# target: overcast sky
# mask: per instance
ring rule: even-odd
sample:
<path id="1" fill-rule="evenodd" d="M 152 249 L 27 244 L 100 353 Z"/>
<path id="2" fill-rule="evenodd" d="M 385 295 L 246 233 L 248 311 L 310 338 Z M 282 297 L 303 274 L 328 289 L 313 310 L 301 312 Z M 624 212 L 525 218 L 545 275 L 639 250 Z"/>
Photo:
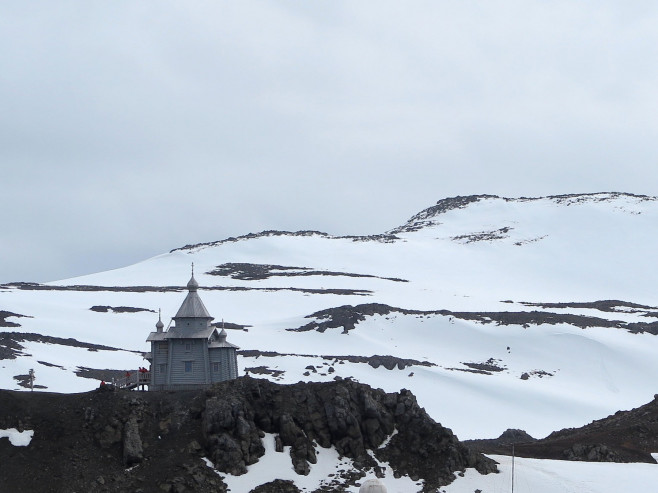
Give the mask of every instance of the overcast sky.
<path id="1" fill-rule="evenodd" d="M 0 3 L 0 282 L 53 280 L 125 266 L 183 245 L 269 229 L 318 229 L 333 234 L 370 234 L 389 230 L 443 197 L 481 193 L 520 197 L 608 190 L 658 195 L 658 4 L 654 1 L 381 1 L 146 1 L 45 1 Z"/>

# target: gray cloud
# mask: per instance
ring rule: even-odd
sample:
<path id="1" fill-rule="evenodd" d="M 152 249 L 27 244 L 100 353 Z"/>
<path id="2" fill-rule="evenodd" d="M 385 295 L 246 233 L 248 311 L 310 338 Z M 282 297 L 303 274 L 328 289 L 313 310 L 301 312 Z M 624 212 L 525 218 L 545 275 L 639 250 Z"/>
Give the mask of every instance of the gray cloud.
<path id="1" fill-rule="evenodd" d="M 121 266 L 187 243 L 212 240 L 264 229 L 319 229 L 340 235 L 383 232 L 446 195 L 492 193 L 510 196 L 612 190 L 654 194 L 657 132 L 658 8 L 652 2 L 602 3 L 503 1 L 486 2 L 400 2 L 292 1 L 270 2 L 57 2 L 5 3 L 0 8 L 0 166 L 3 194 L 0 281 L 23 280 L 44 281 Z"/>

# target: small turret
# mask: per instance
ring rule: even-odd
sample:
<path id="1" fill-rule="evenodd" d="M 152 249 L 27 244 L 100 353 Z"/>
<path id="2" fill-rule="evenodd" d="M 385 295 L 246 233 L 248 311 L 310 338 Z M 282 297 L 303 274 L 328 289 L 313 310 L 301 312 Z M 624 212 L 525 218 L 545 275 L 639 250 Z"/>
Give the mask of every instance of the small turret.
<path id="1" fill-rule="evenodd" d="M 161 320 L 161 311 L 159 308 L 159 319 L 157 323 L 156 324 L 156 330 L 159 334 L 160 333 L 163 331 L 164 325 L 162 321 Z"/>

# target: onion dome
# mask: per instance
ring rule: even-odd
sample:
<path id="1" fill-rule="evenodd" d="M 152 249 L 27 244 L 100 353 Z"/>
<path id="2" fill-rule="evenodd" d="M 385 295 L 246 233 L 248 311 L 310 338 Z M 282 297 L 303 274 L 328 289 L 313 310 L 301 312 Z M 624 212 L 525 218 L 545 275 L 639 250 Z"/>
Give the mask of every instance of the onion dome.
<path id="1" fill-rule="evenodd" d="M 156 328 L 158 332 L 162 332 L 162 330 L 164 327 L 164 325 L 162 321 L 161 322 L 161 318 L 160 309 L 159 311 L 159 319 L 157 323 L 156 324 Z"/>
<path id="2" fill-rule="evenodd" d="M 359 493 L 387 493 L 387 490 L 384 484 L 378 479 L 369 479 L 364 482 L 359 489 Z"/>
<path id="3" fill-rule="evenodd" d="M 223 327 L 219 334 L 219 342 L 225 342 L 227 337 L 227 334 L 224 328 Z"/>
<path id="4" fill-rule="evenodd" d="M 187 287 L 190 292 L 196 292 L 199 286 L 198 282 L 196 281 L 193 274 L 192 275 L 192 276 L 187 284 Z"/>

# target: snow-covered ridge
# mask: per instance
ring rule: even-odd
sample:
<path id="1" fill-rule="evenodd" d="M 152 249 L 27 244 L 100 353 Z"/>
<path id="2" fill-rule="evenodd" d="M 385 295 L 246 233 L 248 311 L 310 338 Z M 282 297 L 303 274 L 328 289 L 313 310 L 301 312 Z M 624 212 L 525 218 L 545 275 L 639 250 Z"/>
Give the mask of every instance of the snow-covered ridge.
<path id="1" fill-rule="evenodd" d="M 282 383 L 350 377 L 390 391 L 409 387 L 434 418 L 453 428 L 461 438 L 492 437 L 509 428 L 523 428 L 536 437 L 646 403 L 655 393 L 652 376 L 658 374 L 658 299 L 655 288 L 658 205 L 657 198 L 617 193 L 508 199 L 489 195 L 446 199 L 418 214 L 389 236 L 371 237 L 380 241 L 356 241 L 360 237 L 336 237 L 313 231 L 290 233 L 273 231 L 178 249 L 121 269 L 40 285 L 5 285 L 0 292 L 0 319 L 13 332 L 40 334 L 113 348 L 145 350 L 145 338 L 156 322 L 159 308 L 165 322 L 179 308 L 193 261 L 202 299 L 216 322 L 226 321 L 230 341 L 241 347 L 240 368 Z M 64 392 L 93 389 L 105 370 L 123 371 L 145 365 L 137 353 L 66 346 L 51 340 L 4 336 L 0 345 L 16 345 L 0 363 L 0 388 L 20 388 L 29 369 L 35 368 L 38 385 Z M 487 420 L 478 418 L 481 408 L 488 408 Z"/>
<path id="2" fill-rule="evenodd" d="M 366 241 L 393 242 L 400 239 L 397 235 L 401 233 L 409 233 L 437 223 L 431 220 L 447 212 L 466 208 L 473 204 L 480 202 L 498 202 L 517 203 L 537 201 L 548 202 L 558 205 L 567 206 L 578 204 L 597 203 L 603 202 L 616 203 L 616 208 L 623 209 L 627 206 L 636 205 L 642 202 L 658 200 L 658 197 L 616 192 L 602 192 L 598 193 L 574 194 L 566 194 L 532 198 L 526 197 L 511 198 L 488 194 L 452 197 L 439 200 L 436 204 L 412 216 L 405 224 L 380 234 L 357 236 L 353 235 L 345 236 L 338 236 L 315 230 L 286 231 L 276 230 L 267 230 L 256 233 L 250 233 L 217 241 L 194 244 L 190 244 L 171 250 L 170 254 L 177 251 L 197 251 L 203 248 L 218 246 L 223 244 L 270 237 L 317 237 L 329 239 L 347 239 L 353 241 Z"/>
<path id="3" fill-rule="evenodd" d="M 577 194 L 566 194 L 532 198 L 524 197 L 514 198 L 502 197 L 495 195 L 476 195 L 451 197 L 440 200 L 433 206 L 426 209 L 413 216 L 403 225 L 393 229 L 387 233 L 394 235 L 401 233 L 416 231 L 425 227 L 437 224 L 433 219 L 450 211 L 467 208 L 473 204 L 480 202 L 501 203 L 543 202 L 563 206 L 592 204 L 604 202 L 614 204 L 616 208 L 625 208 L 625 206 L 633 206 L 648 201 L 657 201 L 658 197 L 615 192 L 601 192 L 599 193 Z"/>

